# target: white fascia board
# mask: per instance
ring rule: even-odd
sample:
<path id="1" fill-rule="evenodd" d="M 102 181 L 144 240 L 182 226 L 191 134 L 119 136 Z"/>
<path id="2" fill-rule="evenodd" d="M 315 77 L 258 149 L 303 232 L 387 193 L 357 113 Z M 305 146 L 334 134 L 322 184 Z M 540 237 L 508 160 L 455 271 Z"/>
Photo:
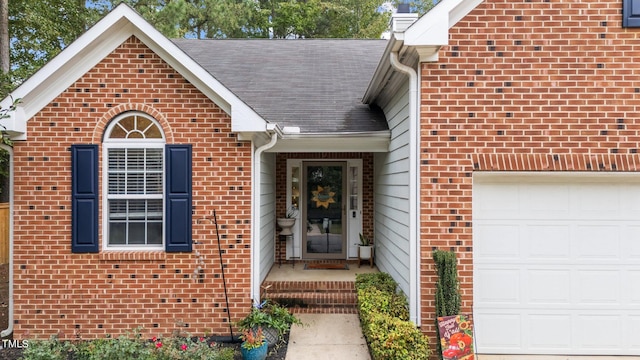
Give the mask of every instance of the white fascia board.
<path id="1" fill-rule="evenodd" d="M 374 101 L 382 89 L 383 85 L 387 82 L 391 66 L 389 62 L 389 56 L 390 52 L 395 51 L 402 47 L 402 40 L 398 39 L 398 35 L 402 36 L 402 33 L 393 33 L 387 44 L 380 60 L 365 92 L 362 102 L 366 104 L 369 104 Z"/>
<path id="2" fill-rule="evenodd" d="M 33 116 L 113 51 L 131 36 L 135 36 L 232 117 L 233 127 L 256 131 L 266 131 L 266 121 L 204 69 L 127 5 L 121 4 L 113 10 L 16 89 L 6 98 L 0 102 L 2 108 L 10 107 L 14 99 L 21 99 L 20 110 L 15 112 L 10 120 L 1 122 L 9 132 L 15 134 L 14 140 L 26 139 L 26 122 Z"/>
<path id="3" fill-rule="evenodd" d="M 407 46 L 441 46 L 448 45 L 449 35 L 449 29 L 485 0 L 443 0 L 406 30 L 404 36 L 404 44 Z"/>
<path id="4" fill-rule="evenodd" d="M 379 132 L 347 133 L 312 134 L 283 135 L 273 148 L 269 149 L 268 152 L 323 152 L 329 151 L 334 152 L 389 152 L 390 135 L 390 131 L 377 131 Z"/>

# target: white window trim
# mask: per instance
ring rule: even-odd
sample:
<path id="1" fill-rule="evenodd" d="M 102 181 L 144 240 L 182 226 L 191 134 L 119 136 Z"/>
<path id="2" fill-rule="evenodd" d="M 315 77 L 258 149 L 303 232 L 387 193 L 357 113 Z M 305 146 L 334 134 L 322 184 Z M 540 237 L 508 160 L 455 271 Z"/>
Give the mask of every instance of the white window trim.
<path id="1" fill-rule="evenodd" d="M 161 130 L 162 139 L 110 139 L 109 136 L 112 130 L 119 121 L 130 116 L 136 116 L 143 117 L 150 120 L 160 129 L 162 129 L 160 125 L 155 119 L 144 113 L 136 112 L 127 112 L 113 119 L 106 129 L 103 141 L 102 162 L 102 215 L 102 250 L 106 252 L 113 252 L 124 251 L 128 252 L 145 251 L 164 251 L 166 242 L 166 195 L 165 191 L 166 177 L 166 173 L 164 170 L 166 163 L 164 148 L 165 148 L 165 139 L 164 134 Z M 157 198 L 162 198 L 162 239 L 161 244 L 153 245 L 109 245 L 109 224 L 108 169 L 108 153 L 109 149 L 117 149 L 119 148 L 126 148 L 131 149 L 140 148 L 144 148 L 148 149 L 153 148 L 162 149 L 162 185 L 163 183 L 162 195 Z M 122 198 L 135 198 L 135 195 L 130 195 Z M 144 196 L 145 200 L 150 197 Z"/>

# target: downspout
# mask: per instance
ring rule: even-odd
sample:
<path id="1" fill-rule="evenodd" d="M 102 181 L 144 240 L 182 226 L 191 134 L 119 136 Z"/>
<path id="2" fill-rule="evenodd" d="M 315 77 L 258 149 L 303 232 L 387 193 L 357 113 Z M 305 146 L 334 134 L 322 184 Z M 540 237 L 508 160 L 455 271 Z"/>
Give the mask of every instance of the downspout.
<path id="1" fill-rule="evenodd" d="M 251 249 L 251 287 L 250 296 L 253 302 L 259 302 L 260 296 L 260 232 L 261 225 L 260 222 L 260 190 L 261 156 L 263 152 L 275 146 L 278 136 L 275 124 L 267 124 L 267 132 L 271 132 L 271 140 L 267 143 L 257 148 L 253 154 L 252 181 L 252 203 L 251 207 L 252 217 L 251 235 L 252 240 Z"/>
<path id="2" fill-rule="evenodd" d="M 397 51 L 390 52 L 390 62 L 393 68 L 409 76 L 409 189 L 409 194 L 414 194 L 417 196 L 409 197 L 409 293 L 408 295 L 409 301 L 410 320 L 420 327 L 420 315 L 419 306 L 420 302 L 419 283 L 419 262 L 420 254 L 418 245 L 419 235 L 419 203 L 420 199 L 418 175 L 419 163 L 418 151 L 419 141 L 418 112 L 418 77 L 417 72 L 413 68 L 401 63 L 398 59 L 398 55 Z"/>
<path id="3" fill-rule="evenodd" d="M 14 190 L 13 192 L 14 184 L 14 171 L 13 148 L 6 145 L 0 145 L 1 148 L 9 152 L 10 160 L 10 180 L 9 185 L 10 189 L 9 202 L 10 200 L 9 209 L 9 288 L 8 321 L 8 327 L 0 332 L 0 337 L 7 337 L 13 333 L 14 317 L 14 261 L 13 216 L 13 206 L 14 202 L 13 198 Z"/>

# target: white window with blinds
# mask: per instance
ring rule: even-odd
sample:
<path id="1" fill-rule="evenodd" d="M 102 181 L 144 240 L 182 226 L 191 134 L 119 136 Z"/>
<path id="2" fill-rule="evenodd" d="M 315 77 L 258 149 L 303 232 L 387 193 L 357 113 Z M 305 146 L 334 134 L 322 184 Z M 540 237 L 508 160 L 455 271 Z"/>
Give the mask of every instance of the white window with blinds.
<path id="1" fill-rule="evenodd" d="M 104 144 L 104 194 L 104 231 L 105 247 L 110 250 L 124 249 L 129 250 L 141 249 L 154 250 L 163 248 L 164 218 L 164 151 L 165 139 L 158 123 L 146 114 L 138 113 L 127 113 L 113 120 L 107 129 Z"/>

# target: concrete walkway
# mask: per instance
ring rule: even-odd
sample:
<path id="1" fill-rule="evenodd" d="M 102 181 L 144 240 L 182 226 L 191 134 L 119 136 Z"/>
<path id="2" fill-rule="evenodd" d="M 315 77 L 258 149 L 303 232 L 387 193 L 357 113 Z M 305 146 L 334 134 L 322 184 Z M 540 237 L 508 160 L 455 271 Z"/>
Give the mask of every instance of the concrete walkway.
<path id="1" fill-rule="evenodd" d="M 368 349 L 360 327 L 359 319 L 357 314 L 295 314 L 303 322 L 304 326 L 294 325 L 291 329 L 287 351 L 286 360 L 310 360 L 321 359 L 344 360 L 371 360 Z"/>

